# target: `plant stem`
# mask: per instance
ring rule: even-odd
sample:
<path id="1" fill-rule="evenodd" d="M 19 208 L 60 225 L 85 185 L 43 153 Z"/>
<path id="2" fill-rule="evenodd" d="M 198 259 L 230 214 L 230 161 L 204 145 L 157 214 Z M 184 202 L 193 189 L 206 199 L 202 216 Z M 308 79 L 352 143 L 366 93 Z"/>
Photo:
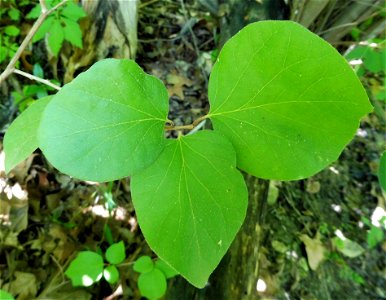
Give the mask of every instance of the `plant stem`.
<path id="1" fill-rule="evenodd" d="M 40 4 L 42 8 L 42 11 L 38 18 L 35 22 L 20 46 L 5 69 L 0 75 L 0 84 L 8 78 L 11 74 L 15 72 L 15 66 L 21 55 L 26 48 L 33 37 L 46 18 L 53 12 L 66 3 L 69 0 L 64 0 L 59 3 L 48 11 L 44 0 L 40 0 Z"/>
<path id="2" fill-rule="evenodd" d="M 193 123 L 192 124 L 184 125 L 177 126 L 173 124 L 174 125 L 169 125 L 165 126 L 165 130 L 168 131 L 176 130 L 174 131 L 181 130 L 191 130 L 195 128 L 197 126 L 204 120 L 208 118 L 208 115 L 203 115 L 205 116 L 202 116 L 193 121 Z"/>
<path id="3" fill-rule="evenodd" d="M 40 82 L 57 90 L 60 90 L 61 88 L 61 87 L 56 85 L 45 79 L 40 78 L 33 75 L 17 69 L 15 69 L 14 68 L 13 73 L 21 75 L 30 79 L 33 80 Z"/>

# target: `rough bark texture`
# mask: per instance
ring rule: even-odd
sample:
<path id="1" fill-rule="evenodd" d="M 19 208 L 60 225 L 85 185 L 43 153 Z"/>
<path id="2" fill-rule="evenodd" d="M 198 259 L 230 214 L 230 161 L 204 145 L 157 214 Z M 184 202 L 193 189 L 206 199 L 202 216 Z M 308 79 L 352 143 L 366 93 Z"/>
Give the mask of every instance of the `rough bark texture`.
<path id="1" fill-rule="evenodd" d="M 125 58 L 134 59 L 136 55 L 137 47 L 138 0 L 127 1 L 109 0 L 111 1 L 97 0 L 83 0 L 82 5 L 87 14 L 87 18 L 84 18 L 81 23 L 83 31 L 83 49 L 77 48 L 71 53 L 66 55 L 60 55 L 67 67 L 64 76 L 64 83 L 70 82 L 83 68 L 87 68 L 96 61 L 106 58 Z"/>
<path id="2" fill-rule="evenodd" d="M 197 289 L 193 287 L 182 278 L 178 278 L 171 282 L 166 299 L 258 299 L 258 295 L 256 290 L 256 286 L 259 274 L 259 250 L 262 237 L 261 226 L 264 221 L 265 207 L 268 195 L 269 181 L 258 179 L 247 174 L 245 177 L 249 193 L 249 200 L 247 216 L 243 225 L 231 246 L 228 252 L 210 278 L 208 285 L 203 289 Z"/>

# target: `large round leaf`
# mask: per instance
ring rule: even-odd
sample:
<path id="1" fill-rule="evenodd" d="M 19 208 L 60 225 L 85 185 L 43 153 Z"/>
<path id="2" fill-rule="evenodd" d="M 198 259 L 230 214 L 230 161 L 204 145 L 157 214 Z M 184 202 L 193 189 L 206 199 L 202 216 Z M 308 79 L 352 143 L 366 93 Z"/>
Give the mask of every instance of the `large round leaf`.
<path id="1" fill-rule="evenodd" d="M 235 152 L 230 142 L 225 138 L 212 131 L 202 131 L 192 135 L 169 141 L 165 149 L 155 163 L 144 171 L 132 177 L 132 196 L 139 223 L 147 242 L 157 255 L 194 285 L 198 287 L 204 287 L 210 275 L 226 252 L 244 220 L 247 206 L 247 190 L 241 174 L 236 168 L 236 159 Z"/>
<path id="2" fill-rule="evenodd" d="M 166 89 L 162 83 L 154 77 L 146 74 L 134 61 L 127 60 L 107 59 L 98 62 L 71 82 L 63 87 L 53 98 L 43 115 L 39 132 L 39 145 L 50 162 L 61 171 L 77 178 L 96 181 L 109 181 L 128 176 L 146 167 L 156 159 L 164 147 L 164 126 L 168 111 L 168 97 Z"/>
<path id="3" fill-rule="evenodd" d="M 229 137 L 237 151 L 237 163 L 240 168 L 258 177 L 270 179 L 289 180 L 305 178 L 319 171 L 338 158 L 345 145 L 351 140 L 358 126 L 359 119 L 372 109 L 365 92 L 358 79 L 347 63 L 332 46 L 300 25 L 289 21 L 262 21 L 245 27 L 225 44 L 213 69 L 209 84 L 210 114 L 214 128 Z"/>

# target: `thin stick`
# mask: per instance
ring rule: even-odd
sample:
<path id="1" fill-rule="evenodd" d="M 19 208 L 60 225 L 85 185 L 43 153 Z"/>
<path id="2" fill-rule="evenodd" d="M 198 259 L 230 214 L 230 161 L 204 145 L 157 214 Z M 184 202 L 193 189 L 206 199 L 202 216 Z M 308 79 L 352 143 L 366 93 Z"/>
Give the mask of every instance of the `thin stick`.
<path id="1" fill-rule="evenodd" d="M 45 0 L 39 0 L 41 7 L 42 14 L 43 12 L 44 14 L 47 10 L 47 8 Z"/>
<path id="2" fill-rule="evenodd" d="M 67 2 L 69 0 L 64 0 L 59 3 L 51 9 L 47 10 L 45 6 L 45 0 L 39 0 L 42 8 L 42 12 L 38 18 L 35 22 L 20 46 L 5 69 L 0 75 L 0 85 L 7 78 L 15 71 L 15 66 L 21 55 L 26 48 L 33 37 L 36 33 L 39 28 L 47 17 L 49 15 Z M 46 9 L 45 12 L 44 8 Z"/>
<path id="3" fill-rule="evenodd" d="M 174 125 L 169 125 L 165 126 L 165 130 L 168 131 L 176 130 L 174 131 L 181 130 L 191 130 L 193 129 L 201 123 L 201 122 L 209 117 L 208 115 L 203 115 L 205 116 L 202 116 L 193 121 L 193 123 L 191 124 L 185 125 L 181 125 L 177 126 L 173 124 Z"/>
<path id="4" fill-rule="evenodd" d="M 17 69 L 14 69 L 13 72 L 14 73 L 21 75 L 30 79 L 33 80 L 40 82 L 57 90 L 60 90 L 61 88 L 61 87 L 56 85 L 45 79 L 40 78 L 33 75 Z"/>

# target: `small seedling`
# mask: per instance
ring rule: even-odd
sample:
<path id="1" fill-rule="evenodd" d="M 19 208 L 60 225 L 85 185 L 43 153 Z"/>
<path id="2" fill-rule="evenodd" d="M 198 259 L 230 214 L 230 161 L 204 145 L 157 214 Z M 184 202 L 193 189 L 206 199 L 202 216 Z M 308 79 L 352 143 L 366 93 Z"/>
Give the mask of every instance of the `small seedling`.
<path id="1" fill-rule="evenodd" d="M 90 286 L 96 282 L 100 281 L 102 277 L 111 284 L 115 284 L 119 279 L 119 272 L 116 266 L 124 261 L 126 257 L 124 243 L 121 241 L 110 246 L 105 253 L 105 258 L 108 264 L 109 265 L 105 266 L 103 258 L 100 254 L 90 251 L 82 251 L 77 256 L 70 264 L 65 273 L 71 280 L 73 286 Z"/>
<path id="2" fill-rule="evenodd" d="M 141 256 L 135 263 L 133 267 L 135 271 L 140 273 L 138 280 L 138 285 L 141 295 L 149 299 L 159 299 L 165 294 L 167 286 L 167 279 L 171 278 L 179 274 L 177 272 L 163 261 L 158 258 L 155 262 L 155 264 L 149 256 Z"/>

